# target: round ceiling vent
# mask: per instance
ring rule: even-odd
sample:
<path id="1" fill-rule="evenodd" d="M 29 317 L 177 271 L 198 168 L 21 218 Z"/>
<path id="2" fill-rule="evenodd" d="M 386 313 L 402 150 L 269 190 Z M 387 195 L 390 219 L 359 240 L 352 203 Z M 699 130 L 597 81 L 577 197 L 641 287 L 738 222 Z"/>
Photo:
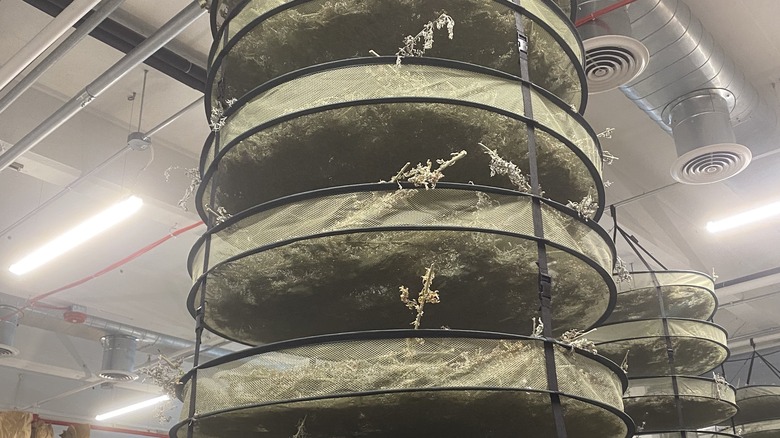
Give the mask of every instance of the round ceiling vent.
<path id="1" fill-rule="evenodd" d="M 106 380 L 114 382 L 132 381 L 137 379 L 139 377 L 135 374 L 130 372 L 119 370 L 104 370 L 99 373 L 99 377 Z"/>
<path id="2" fill-rule="evenodd" d="M 624 85 L 634 79 L 644 71 L 649 59 L 649 51 L 642 43 L 635 39 L 620 35 L 604 35 L 587 39 L 583 41 L 585 52 L 585 71 L 587 79 L 589 95 L 609 91 Z"/>
<path id="3" fill-rule="evenodd" d="M 19 350 L 11 346 L 3 344 L 0 344 L 0 357 L 6 357 L 15 356 L 19 354 Z"/>
<path id="4" fill-rule="evenodd" d="M 742 145 L 734 143 L 722 143 L 701 147 L 685 153 L 676 160 L 671 170 L 672 177 L 679 182 L 686 184 L 709 184 L 727 179 L 737 174 L 746 168 L 752 159 L 752 155 L 749 149 Z"/>

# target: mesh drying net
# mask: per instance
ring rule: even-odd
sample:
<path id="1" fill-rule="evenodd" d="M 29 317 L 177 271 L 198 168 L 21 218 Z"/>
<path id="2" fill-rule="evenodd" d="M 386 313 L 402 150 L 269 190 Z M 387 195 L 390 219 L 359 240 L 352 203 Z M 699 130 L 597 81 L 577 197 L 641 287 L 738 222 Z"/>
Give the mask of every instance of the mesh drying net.
<path id="1" fill-rule="evenodd" d="M 533 238 L 531 197 L 448 188 L 397 190 L 348 193 L 305 199 L 244 217 L 234 217 L 210 235 L 209 272 L 197 281 L 189 302 L 193 312 L 206 283 L 205 322 L 209 328 L 220 335 L 249 344 L 334 332 L 405 327 L 413 318 L 399 298 L 399 286 L 418 291 L 426 268 L 433 264 L 436 276 L 432 286 L 441 291 L 441 302 L 426 310 L 423 326 L 429 328 L 447 327 L 530 334 L 532 317 L 538 316 L 537 242 Z M 610 239 L 592 223 L 581 221 L 573 211 L 542 202 L 542 213 L 553 281 L 553 327 L 557 336 L 568 329 L 590 327 L 605 317 L 614 302 L 614 285 L 609 274 L 613 255 Z M 202 273 L 205 244 L 201 242 L 192 252 L 191 265 L 195 279 Z"/>
<path id="2" fill-rule="evenodd" d="M 717 307 L 717 302 L 714 292 L 714 284 L 712 279 L 709 275 L 697 272 L 687 271 L 661 271 L 659 272 L 631 272 L 631 281 L 617 282 L 618 290 L 618 297 L 615 309 L 608 319 L 608 323 L 650 318 L 661 317 L 661 306 L 652 276 L 654 274 L 660 287 L 666 316 L 671 317 L 707 320 L 713 315 Z"/>
<path id="3" fill-rule="evenodd" d="M 269 437 L 291 437 L 303 421 L 308 437 L 350 436 L 397 437 L 464 436 L 499 437 L 518 435 L 552 437 L 550 399 L 547 390 L 543 340 L 532 338 L 489 339 L 455 337 L 343 340 L 270 350 L 199 370 L 197 384 L 197 437 L 238 436 L 250 429 Z M 557 374 L 569 433 L 572 437 L 604 436 L 626 436 L 628 428 L 621 414 L 623 383 L 615 365 L 557 344 L 554 348 Z M 184 400 L 191 385 L 188 380 L 183 392 Z M 237 435 L 226 434 L 226 429 L 236 431 Z"/>
<path id="4" fill-rule="evenodd" d="M 637 433 L 634 437 L 653 438 L 740 438 L 739 436 L 725 432 L 719 432 L 706 430 L 702 431 L 692 430 L 687 430 L 683 431 L 671 431 L 665 432 L 643 433 Z"/>
<path id="5" fill-rule="evenodd" d="M 437 66 L 404 64 L 400 68 L 386 63 L 335 68 L 287 81 L 230 109 L 218 136 L 209 137 L 200 165 L 204 181 L 199 190 L 199 204 L 222 207 L 232 214 L 266 201 L 287 195 L 330 186 L 375 182 L 392 178 L 405 165 L 450 158 L 450 154 L 465 150 L 468 154 L 445 171 L 445 181 L 482 184 L 517 189 L 506 176 L 491 177 L 489 148 L 528 174 L 527 133 L 522 117 L 522 97 L 519 82 L 490 75 Z M 536 132 L 539 154 L 540 181 L 546 196 L 559 202 L 579 201 L 591 193 L 597 205 L 602 205 L 601 156 L 595 136 L 582 118 L 536 89 L 532 89 L 534 119 L 542 125 Z M 421 99 L 447 99 L 439 103 L 407 101 Z M 422 57 L 414 62 L 430 62 Z M 387 99 L 401 100 L 390 104 Z"/>
<path id="6" fill-rule="evenodd" d="M 717 424 L 733 416 L 737 410 L 735 402 L 735 391 L 730 385 L 699 377 L 675 376 L 677 377 L 664 377 L 631 379 L 629 388 L 624 397 L 625 412 L 633 419 L 640 431 L 648 432 L 687 429 L 697 429 Z M 677 403 L 681 405 L 682 418 L 678 418 Z M 679 391 L 675 395 L 673 379 L 676 379 Z"/>
<path id="7" fill-rule="evenodd" d="M 780 386 L 773 386 L 763 385 L 761 386 L 748 386 L 737 389 L 736 394 L 736 402 L 739 408 L 739 413 L 733 418 L 734 424 L 743 428 L 742 436 L 754 437 L 780 437 Z"/>
<path id="8" fill-rule="evenodd" d="M 211 88 L 211 101 L 238 99 L 254 88 L 274 78 L 299 69 L 332 61 L 376 54 L 393 55 L 404 45 L 404 36 L 416 36 L 429 21 L 434 21 L 445 12 L 455 21 L 450 40 L 447 28 L 431 31 L 432 42 L 423 56 L 469 62 L 520 76 L 518 63 L 516 10 L 509 3 L 486 0 L 315 0 L 299 2 L 281 9 L 273 9 L 288 2 L 281 0 L 256 0 L 246 4 L 227 26 L 227 34 L 217 38 L 210 57 L 211 83 L 219 84 Z M 530 80 L 551 92 L 578 110 L 583 107 L 584 97 L 581 85 L 582 69 L 581 65 L 582 53 L 573 28 L 562 15 L 553 11 L 556 6 L 537 0 L 525 0 L 517 2 L 522 8 L 519 16 L 529 39 Z M 416 47 L 422 50 L 423 40 Z"/>
<path id="9" fill-rule="evenodd" d="M 602 326 L 588 335 L 588 339 L 596 343 L 599 353 L 616 362 L 620 363 L 627 357 L 629 377 L 635 377 L 680 374 L 700 375 L 712 370 L 728 358 L 729 351 L 726 345 L 727 333 L 720 327 L 711 323 L 698 320 L 667 318 L 669 339 L 674 353 L 674 364 L 670 366 L 667 351 L 667 343 L 664 330 L 663 320 L 659 319 L 633 321 Z"/>

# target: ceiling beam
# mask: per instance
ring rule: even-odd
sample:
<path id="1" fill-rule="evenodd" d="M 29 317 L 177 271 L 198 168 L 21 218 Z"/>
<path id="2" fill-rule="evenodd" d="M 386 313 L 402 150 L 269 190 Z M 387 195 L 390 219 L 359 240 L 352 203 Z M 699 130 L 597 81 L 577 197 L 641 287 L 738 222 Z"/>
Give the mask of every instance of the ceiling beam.
<path id="1" fill-rule="evenodd" d="M 192 88 L 201 92 L 205 91 L 206 70 L 202 67 L 174 52 L 163 47 L 144 61 L 145 64 Z M 146 39 L 146 37 L 110 19 L 106 19 L 92 31 L 89 35 L 113 48 L 126 54 Z M 70 4 L 72 0 L 22 0 L 26 3 L 53 17 L 57 15 Z M 91 13 L 86 15 L 83 19 L 76 23 L 75 27 L 80 26 Z"/>

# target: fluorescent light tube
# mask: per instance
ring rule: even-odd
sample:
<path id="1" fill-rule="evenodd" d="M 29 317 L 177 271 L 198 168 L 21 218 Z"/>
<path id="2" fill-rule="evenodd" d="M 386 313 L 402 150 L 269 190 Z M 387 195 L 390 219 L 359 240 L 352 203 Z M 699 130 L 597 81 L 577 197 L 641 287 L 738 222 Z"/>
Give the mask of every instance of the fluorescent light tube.
<path id="1" fill-rule="evenodd" d="M 776 202 L 751 210 L 723 219 L 716 221 L 711 221 L 706 224 L 706 229 L 710 232 L 714 233 L 730 229 L 744 225 L 756 222 L 775 216 L 780 215 L 780 202 Z"/>
<path id="2" fill-rule="evenodd" d="M 90 218 L 39 248 L 11 266 L 8 270 L 17 275 L 22 275 L 46 263 L 101 233 L 139 210 L 143 203 L 141 199 L 135 196 L 130 197 L 114 205 Z"/>
<path id="3" fill-rule="evenodd" d="M 112 411 L 102 414 L 97 415 L 94 420 L 101 421 L 115 417 L 138 410 L 148 407 L 152 406 L 171 399 L 168 395 L 163 395 L 158 397 L 137 403 Z"/>

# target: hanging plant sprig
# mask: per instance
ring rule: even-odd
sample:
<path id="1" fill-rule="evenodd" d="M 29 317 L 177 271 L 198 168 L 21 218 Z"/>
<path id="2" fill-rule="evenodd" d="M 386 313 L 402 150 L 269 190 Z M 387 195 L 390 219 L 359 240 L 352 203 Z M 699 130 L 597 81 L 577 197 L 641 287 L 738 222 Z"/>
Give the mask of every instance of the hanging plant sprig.
<path id="1" fill-rule="evenodd" d="M 616 257 L 614 271 L 614 276 L 617 277 L 617 282 L 619 283 L 632 281 L 632 277 L 630 272 L 625 263 L 620 257 Z"/>
<path id="2" fill-rule="evenodd" d="M 430 50 L 433 46 L 434 40 L 434 30 L 446 28 L 448 33 L 448 37 L 451 41 L 454 37 L 454 30 L 455 22 L 452 17 L 443 13 L 436 19 L 425 24 L 420 32 L 413 36 L 408 34 L 403 40 L 403 45 L 396 53 L 396 65 L 400 65 L 403 57 L 418 57 L 423 56 L 426 50 Z"/>
<path id="3" fill-rule="evenodd" d="M 404 286 L 399 286 L 401 302 L 405 304 L 407 308 L 416 312 L 416 316 L 414 321 L 410 323 L 416 330 L 420 328 L 421 320 L 424 314 L 424 309 L 426 304 L 435 304 L 440 303 L 439 291 L 431 289 L 433 280 L 435 277 L 434 268 L 433 264 L 427 268 L 425 273 L 422 277 L 423 286 L 416 299 L 411 299 L 409 289 Z"/>
<path id="4" fill-rule="evenodd" d="M 164 172 L 165 181 L 169 182 L 172 170 L 183 170 L 185 176 L 190 178 L 190 184 L 186 189 L 181 199 L 177 202 L 177 206 L 183 210 L 188 211 L 187 204 L 197 190 L 201 182 L 200 174 L 198 168 L 183 168 L 179 166 L 169 166 Z"/>
<path id="5" fill-rule="evenodd" d="M 418 187 L 424 186 L 426 190 L 431 188 L 435 188 L 436 184 L 445 176 L 443 171 L 467 155 L 467 151 L 463 150 L 456 153 L 452 153 L 450 160 L 437 159 L 436 162 L 439 166 L 435 169 L 432 168 L 433 164 L 431 160 L 427 160 L 426 164 L 418 163 L 416 167 L 412 168 L 411 170 L 407 170 L 410 164 L 408 162 L 391 180 L 391 182 L 397 182 L 403 180 L 413 184 Z"/>
<path id="6" fill-rule="evenodd" d="M 599 206 L 595 199 L 592 187 L 587 190 L 588 191 L 586 195 L 582 200 L 578 202 L 568 201 L 566 206 L 570 208 L 575 210 L 581 218 L 588 219 L 592 217 L 598 210 Z"/>
<path id="7" fill-rule="evenodd" d="M 490 157 L 491 161 L 489 166 L 490 172 L 490 176 L 501 175 L 507 176 L 512 184 L 521 192 L 526 193 L 532 193 L 532 188 L 530 184 L 530 178 L 522 173 L 522 170 L 515 164 L 501 157 L 497 152 L 497 150 L 491 149 L 482 143 L 478 143 Z"/>

